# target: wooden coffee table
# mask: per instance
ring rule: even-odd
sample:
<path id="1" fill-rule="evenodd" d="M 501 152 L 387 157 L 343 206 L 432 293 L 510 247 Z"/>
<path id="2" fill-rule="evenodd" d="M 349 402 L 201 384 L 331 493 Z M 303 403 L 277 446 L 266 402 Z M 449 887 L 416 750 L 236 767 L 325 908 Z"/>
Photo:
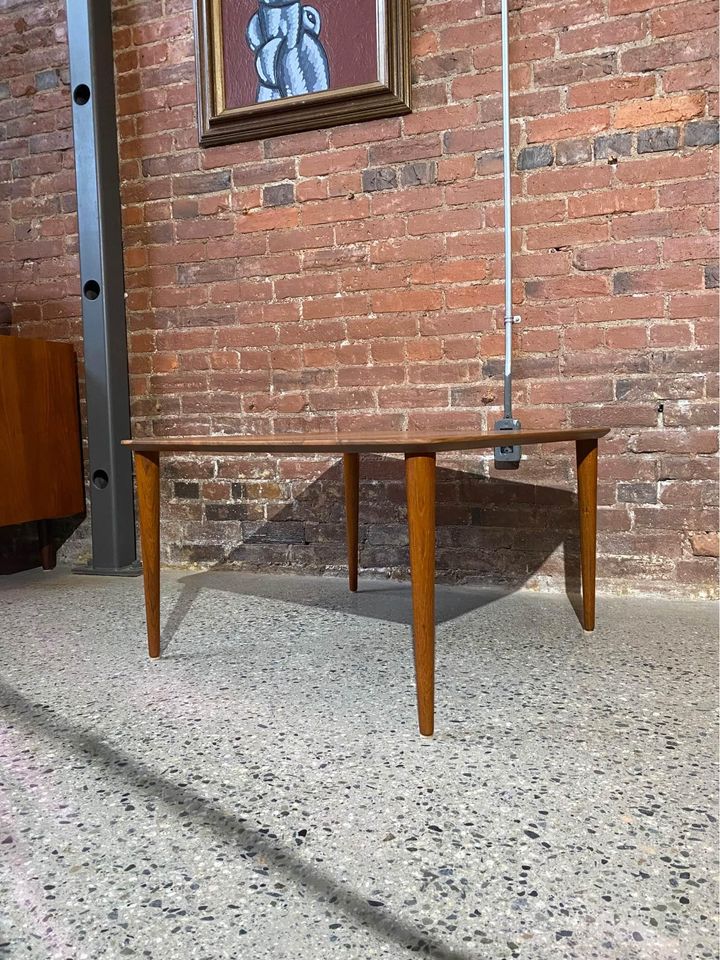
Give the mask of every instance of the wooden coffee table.
<path id="1" fill-rule="evenodd" d="M 161 454 L 183 452 L 208 455 L 254 453 L 291 455 L 318 454 L 339 454 L 343 455 L 350 590 L 357 591 L 358 563 L 359 454 L 403 453 L 405 458 L 413 611 L 413 631 L 419 728 L 422 735 L 432 736 L 434 725 L 435 569 L 435 479 L 436 453 L 489 448 L 514 443 L 524 445 L 573 441 L 576 445 L 583 614 L 583 627 L 590 632 L 595 626 L 595 590 L 598 440 L 610 431 L 606 429 L 561 429 L 542 431 L 525 430 L 511 433 L 358 433 L 151 438 L 122 441 L 134 451 L 137 481 L 149 656 L 160 657 L 159 466 Z"/>

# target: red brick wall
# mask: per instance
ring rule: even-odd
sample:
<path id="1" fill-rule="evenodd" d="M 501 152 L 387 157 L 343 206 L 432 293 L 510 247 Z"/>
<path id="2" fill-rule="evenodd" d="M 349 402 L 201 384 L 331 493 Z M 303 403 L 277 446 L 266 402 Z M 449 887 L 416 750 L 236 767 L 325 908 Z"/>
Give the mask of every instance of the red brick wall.
<path id="1" fill-rule="evenodd" d="M 408 117 L 202 151 L 197 146 L 191 0 L 114 1 L 134 428 L 137 434 L 354 428 L 486 428 L 499 416 L 502 360 L 502 225 L 500 145 L 499 0 L 425 0 L 413 4 L 414 113 Z M 565 3 L 524 1 L 512 15 L 514 159 L 517 337 L 516 411 L 526 426 L 608 424 L 614 431 L 602 448 L 599 575 L 605 589 L 699 594 L 715 587 L 717 545 L 717 45 L 715 0 L 575 0 Z M 11 303 L 20 335 L 80 337 L 71 139 L 63 3 L 10 1 L 0 14 L 0 151 L 0 299 Z M 226 560 L 324 570 L 342 565 L 342 516 L 338 467 L 327 461 L 260 458 L 199 461 L 179 456 L 165 473 L 165 558 L 174 562 Z M 573 475 L 568 448 L 532 449 L 519 474 L 496 474 L 484 456 L 442 458 L 440 479 L 439 567 L 444 577 L 560 584 L 575 562 Z M 362 563 L 397 573 L 405 566 L 401 464 L 372 460 L 364 466 Z"/>

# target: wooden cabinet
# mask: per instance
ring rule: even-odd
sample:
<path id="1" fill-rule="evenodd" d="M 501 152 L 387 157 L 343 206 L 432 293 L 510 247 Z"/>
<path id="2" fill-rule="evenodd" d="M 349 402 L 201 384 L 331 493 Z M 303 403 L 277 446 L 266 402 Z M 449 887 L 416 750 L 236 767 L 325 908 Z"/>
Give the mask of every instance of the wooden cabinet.
<path id="1" fill-rule="evenodd" d="M 0 335 L 0 526 L 38 521 L 42 563 L 47 568 L 54 566 L 55 560 L 49 520 L 84 513 L 85 506 L 75 353 L 71 344 Z"/>

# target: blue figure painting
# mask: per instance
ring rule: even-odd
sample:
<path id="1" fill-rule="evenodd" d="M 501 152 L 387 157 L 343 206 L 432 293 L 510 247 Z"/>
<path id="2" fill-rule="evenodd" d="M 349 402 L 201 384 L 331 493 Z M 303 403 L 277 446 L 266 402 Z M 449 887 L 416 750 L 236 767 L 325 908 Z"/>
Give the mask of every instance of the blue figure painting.
<path id="1" fill-rule="evenodd" d="M 246 40 L 255 57 L 255 67 L 258 79 L 256 99 L 258 103 L 327 90 L 330 84 L 330 74 L 328 58 L 320 38 L 322 23 L 320 12 L 314 7 L 296 0 L 258 0 L 258 10 L 249 21 L 246 31 Z"/>

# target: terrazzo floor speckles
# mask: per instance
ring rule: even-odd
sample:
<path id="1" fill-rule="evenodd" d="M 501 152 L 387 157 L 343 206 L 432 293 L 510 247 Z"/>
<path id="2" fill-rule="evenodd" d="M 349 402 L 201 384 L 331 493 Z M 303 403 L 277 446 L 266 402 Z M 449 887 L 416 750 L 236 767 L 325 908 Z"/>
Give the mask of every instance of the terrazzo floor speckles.
<path id="1" fill-rule="evenodd" d="M 52 960 L 186 960 L 314 960 L 424 956 L 442 960 L 653 960 L 717 958 L 716 609 L 712 604 L 601 598 L 596 633 L 584 634 L 566 597 L 519 593 L 509 596 L 462 588 L 439 588 L 436 737 L 423 740 L 416 729 L 407 586 L 368 581 L 354 597 L 341 580 L 163 572 L 164 657 L 159 663 L 146 660 L 141 581 L 79 577 L 58 570 L 0 579 L 0 957 Z"/>

